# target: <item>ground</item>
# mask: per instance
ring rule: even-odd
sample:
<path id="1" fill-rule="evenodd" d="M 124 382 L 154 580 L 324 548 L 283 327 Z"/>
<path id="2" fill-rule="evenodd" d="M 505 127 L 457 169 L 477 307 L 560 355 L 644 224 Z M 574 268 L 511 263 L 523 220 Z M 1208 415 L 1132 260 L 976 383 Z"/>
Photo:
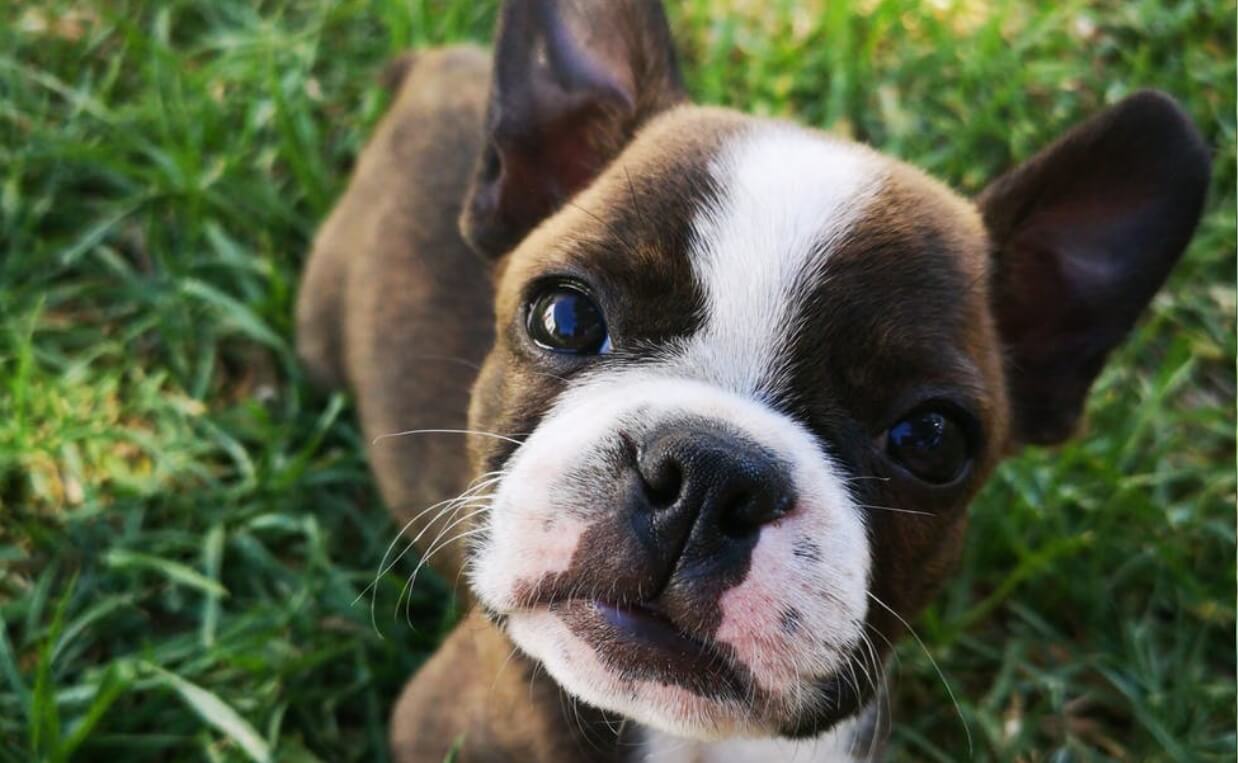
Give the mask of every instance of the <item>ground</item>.
<path id="1" fill-rule="evenodd" d="M 343 187 L 350 164 L 385 104 L 374 73 L 402 48 L 489 36 L 494 7 L 471 0 L 12 0 L 0 5 L 0 760 L 375 760 L 384 754 L 386 712 L 399 688 L 453 621 L 442 586 L 425 575 L 406 593 L 409 559 L 367 589 L 395 530 L 377 503 L 348 398 L 313 392 L 290 351 L 295 284 L 313 231 Z M 1085 436 L 1062 450 L 1033 450 L 1002 468 L 974 507 L 969 547 L 958 574 L 897 651 L 894 760 L 1233 760 L 1235 743 L 1235 386 L 1235 2 L 1194 0 L 1077 2 L 684 0 L 670 5 L 690 88 L 699 100 L 792 117 L 869 142 L 974 194 L 995 172 L 1028 155 L 1070 124 L 1141 86 L 1163 87 L 1186 104 L 1216 152 L 1208 211 L 1184 262 L 1093 391 Z"/>

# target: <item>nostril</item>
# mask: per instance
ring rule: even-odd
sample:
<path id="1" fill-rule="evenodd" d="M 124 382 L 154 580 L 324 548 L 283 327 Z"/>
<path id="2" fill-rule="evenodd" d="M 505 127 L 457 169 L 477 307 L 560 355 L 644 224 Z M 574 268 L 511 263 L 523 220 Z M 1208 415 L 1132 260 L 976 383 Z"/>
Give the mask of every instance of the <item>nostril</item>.
<path id="1" fill-rule="evenodd" d="M 740 489 L 727 496 L 726 500 L 720 504 L 717 521 L 719 528 L 724 535 L 737 539 L 747 537 L 757 532 L 762 526 L 778 519 L 790 511 L 794 503 L 794 497 L 792 493 L 770 486 L 757 485 L 754 489 Z"/>
<path id="2" fill-rule="evenodd" d="M 642 512 L 633 518 L 640 526 L 656 530 L 656 543 L 679 549 L 679 540 L 691 531 L 702 544 L 728 540 L 749 543 L 763 527 L 792 511 L 797 501 L 789 467 L 774 453 L 731 431 L 709 427 L 679 425 L 660 429 L 639 443 L 634 455 L 634 497 Z"/>
<path id="3" fill-rule="evenodd" d="M 760 522 L 753 521 L 753 510 L 752 503 L 754 499 L 747 491 L 740 490 L 733 493 L 720 502 L 718 517 L 718 526 L 722 533 L 731 538 L 743 538 L 757 531 L 760 526 Z"/>
<path id="4" fill-rule="evenodd" d="M 674 504 L 682 491 L 683 483 L 683 472 L 681 466 L 671 458 L 660 459 L 650 470 L 639 470 L 646 494 L 650 504 L 653 508 L 665 508 Z"/>

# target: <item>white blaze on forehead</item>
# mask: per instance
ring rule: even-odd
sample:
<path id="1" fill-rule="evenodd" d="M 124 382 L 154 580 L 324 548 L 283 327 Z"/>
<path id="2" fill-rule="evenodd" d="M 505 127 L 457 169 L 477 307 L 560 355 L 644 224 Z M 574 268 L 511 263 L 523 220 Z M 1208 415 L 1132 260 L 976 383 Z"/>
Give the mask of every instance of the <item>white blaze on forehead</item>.
<path id="1" fill-rule="evenodd" d="M 880 156 L 864 148 L 784 123 L 765 123 L 736 135 L 709 168 L 719 189 L 718 199 L 699 214 L 693 225 L 695 239 L 691 256 L 693 269 L 705 295 L 704 324 L 688 343 L 682 358 L 697 375 L 740 394 L 757 394 L 777 385 L 785 348 L 793 337 L 805 296 L 826 262 L 879 191 L 886 173 Z"/>

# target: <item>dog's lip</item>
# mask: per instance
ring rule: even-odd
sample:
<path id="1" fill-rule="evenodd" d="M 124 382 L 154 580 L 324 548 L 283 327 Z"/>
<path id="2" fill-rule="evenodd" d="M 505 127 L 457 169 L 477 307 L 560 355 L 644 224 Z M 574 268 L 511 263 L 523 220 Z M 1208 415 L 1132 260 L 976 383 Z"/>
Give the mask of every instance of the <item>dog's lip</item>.
<path id="1" fill-rule="evenodd" d="M 711 652 L 709 645 L 684 633 L 664 614 L 650 605 L 636 604 L 627 605 L 596 600 L 591 603 L 600 614 L 603 621 L 621 636 L 647 643 L 657 648 L 690 655 Z"/>
<path id="2" fill-rule="evenodd" d="M 536 596 L 525 600 L 509 614 L 523 610 L 545 610 L 570 619 L 576 619 L 585 614 L 591 615 L 590 619 L 598 619 L 619 636 L 629 640 L 643 642 L 660 648 L 685 652 L 709 652 L 714 650 L 708 641 L 688 634 L 674 622 L 673 618 L 661 609 L 655 602 L 579 597 Z"/>
<path id="3" fill-rule="evenodd" d="M 528 602 L 521 608 L 532 610 L 542 609 L 571 619 L 587 613 L 591 619 L 598 619 L 619 636 L 630 640 L 642 642 L 660 648 L 688 653 L 711 652 L 712 648 L 709 642 L 688 634 L 675 624 L 672 618 L 651 602 L 629 602 L 596 598 L 570 597 Z"/>
<path id="4" fill-rule="evenodd" d="M 654 680 L 660 683 L 674 683 L 717 697 L 743 697 L 750 691 L 746 678 L 722 646 L 687 633 L 653 603 L 631 603 L 589 598 L 571 598 L 538 605 L 529 609 L 550 611 L 595 649 L 609 669 L 625 678 Z"/>

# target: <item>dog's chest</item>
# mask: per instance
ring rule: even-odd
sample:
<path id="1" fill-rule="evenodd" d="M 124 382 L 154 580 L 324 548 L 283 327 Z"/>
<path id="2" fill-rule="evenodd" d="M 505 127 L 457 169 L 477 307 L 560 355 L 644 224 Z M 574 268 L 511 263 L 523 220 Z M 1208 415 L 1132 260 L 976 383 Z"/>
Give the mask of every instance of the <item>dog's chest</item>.
<path id="1" fill-rule="evenodd" d="M 640 754 L 636 759 L 642 763 L 768 763 L 772 761 L 793 761 L 797 763 L 853 763 L 874 759 L 867 743 L 857 737 L 857 722 L 846 721 L 820 737 L 801 740 L 771 739 L 736 739 L 717 742 L 703 742 L 673 736 L 649 729 L 645 729 Z"/>

